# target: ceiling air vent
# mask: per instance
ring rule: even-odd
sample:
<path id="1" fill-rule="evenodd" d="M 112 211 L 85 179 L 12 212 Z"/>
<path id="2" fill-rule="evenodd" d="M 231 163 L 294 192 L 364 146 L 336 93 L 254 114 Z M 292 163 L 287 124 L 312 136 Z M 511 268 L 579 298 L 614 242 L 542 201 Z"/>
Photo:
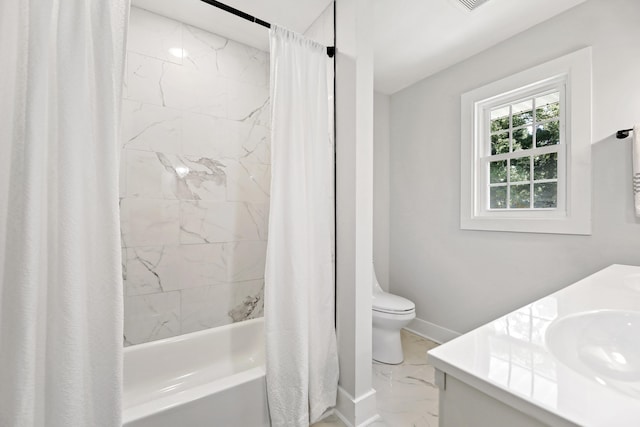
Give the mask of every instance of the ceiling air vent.
<path id="1" fill-rule="evenodd" d="M 470 11 L 472 11 L 488 1 L 489 0 L 458 0 L 463 6 Z"/>

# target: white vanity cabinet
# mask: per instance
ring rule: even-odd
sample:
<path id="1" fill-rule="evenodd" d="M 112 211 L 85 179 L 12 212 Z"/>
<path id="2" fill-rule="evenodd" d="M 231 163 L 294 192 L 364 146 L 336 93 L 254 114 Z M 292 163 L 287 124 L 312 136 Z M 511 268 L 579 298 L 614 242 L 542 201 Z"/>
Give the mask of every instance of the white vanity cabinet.
<path id="1" fill-rule="evenodd" d="M 436 378 L 439 389 L 439 427 L 543 427 L 551 425 L 556 426 L 576 426 L 576 424 L 555 417 L 551 414 L 538 413 L 538 417 L 543 418 L 545 422 L 517 409 L 520 404 L 510 399 L 506 399 L 510 403 L 505 403 L 469 385 L 449 374 L 436 370 Z"/>
<path id="2" fill-rule="evenodd" d="M 612 265 L 555 293 L 536 301 L 446 343 L 428 352 L 428 362 L 436 368 L 436 378 L 440 393 L 440 427 L 536 427 L 541 426 L 640 427 L 640 292 L 640 266 Z"/>

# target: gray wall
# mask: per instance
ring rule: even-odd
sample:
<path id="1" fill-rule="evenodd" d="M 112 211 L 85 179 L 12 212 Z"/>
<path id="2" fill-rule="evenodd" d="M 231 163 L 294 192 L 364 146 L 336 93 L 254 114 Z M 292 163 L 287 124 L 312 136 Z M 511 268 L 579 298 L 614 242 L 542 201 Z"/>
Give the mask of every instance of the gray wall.
<path id="1" fill-rule="evenodd" d="M 390 132 L 389 124 L 390 108 L 390 96 L 375 91 L 374 96 L 374 140 L 373 191 L 373 260 L 378 280 L 383 289 L 389 290 L 389 199 L 390 195 L 389 188 L 389 154 Z"/>
<path id="2" fill-rule="evenodd" d="M 640 222 L 634 218 L 632 203 L 630 139 L 619 141 L 613 135 L 617 129 L 630 127 L 640 121 L 640 3 L 635 0 L 591 0 L 446 70 L 391 96 L 390 194 L 390 291 L 414 300 L 417 306 L 417 317 L 428 327 L 443 328 L 462 333 L 577 280 L 613 263 L 640 265 Z M 589 45 L 593 46 L 593 94 L 592 209 L 593 235 L 585 236 L 469 231 L 459 230 L 460 176 L 460 95 L 467 91 Z"/>

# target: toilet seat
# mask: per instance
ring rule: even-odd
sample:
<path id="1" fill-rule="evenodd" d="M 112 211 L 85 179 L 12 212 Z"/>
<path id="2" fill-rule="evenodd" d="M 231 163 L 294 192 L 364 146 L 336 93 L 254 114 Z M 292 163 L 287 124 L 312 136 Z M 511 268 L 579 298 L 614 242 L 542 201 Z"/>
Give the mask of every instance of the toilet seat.
<path id="1" fill-rule="evenodd" d="M 384 292 L 379 293 L 374 293 L 373 298 L 372 307 L 373 311 L 390 314 L 409 314 L 415 311 L 415 304 L 411 301 L 405 298 Z"/>

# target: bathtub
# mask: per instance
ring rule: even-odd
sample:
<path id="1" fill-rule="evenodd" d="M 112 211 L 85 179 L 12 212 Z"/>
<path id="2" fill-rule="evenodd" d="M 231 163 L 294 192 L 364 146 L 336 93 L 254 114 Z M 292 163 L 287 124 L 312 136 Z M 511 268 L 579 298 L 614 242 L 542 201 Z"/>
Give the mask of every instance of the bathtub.
<path id="1" fill-rule="evenodd" d="M 123 427 L 265 427 L 270 425 L 267 407 L 266 388 L 264 365 L 264 319 L 254 319 L 212 329 L 129 347 L 124 352 Z"/>

